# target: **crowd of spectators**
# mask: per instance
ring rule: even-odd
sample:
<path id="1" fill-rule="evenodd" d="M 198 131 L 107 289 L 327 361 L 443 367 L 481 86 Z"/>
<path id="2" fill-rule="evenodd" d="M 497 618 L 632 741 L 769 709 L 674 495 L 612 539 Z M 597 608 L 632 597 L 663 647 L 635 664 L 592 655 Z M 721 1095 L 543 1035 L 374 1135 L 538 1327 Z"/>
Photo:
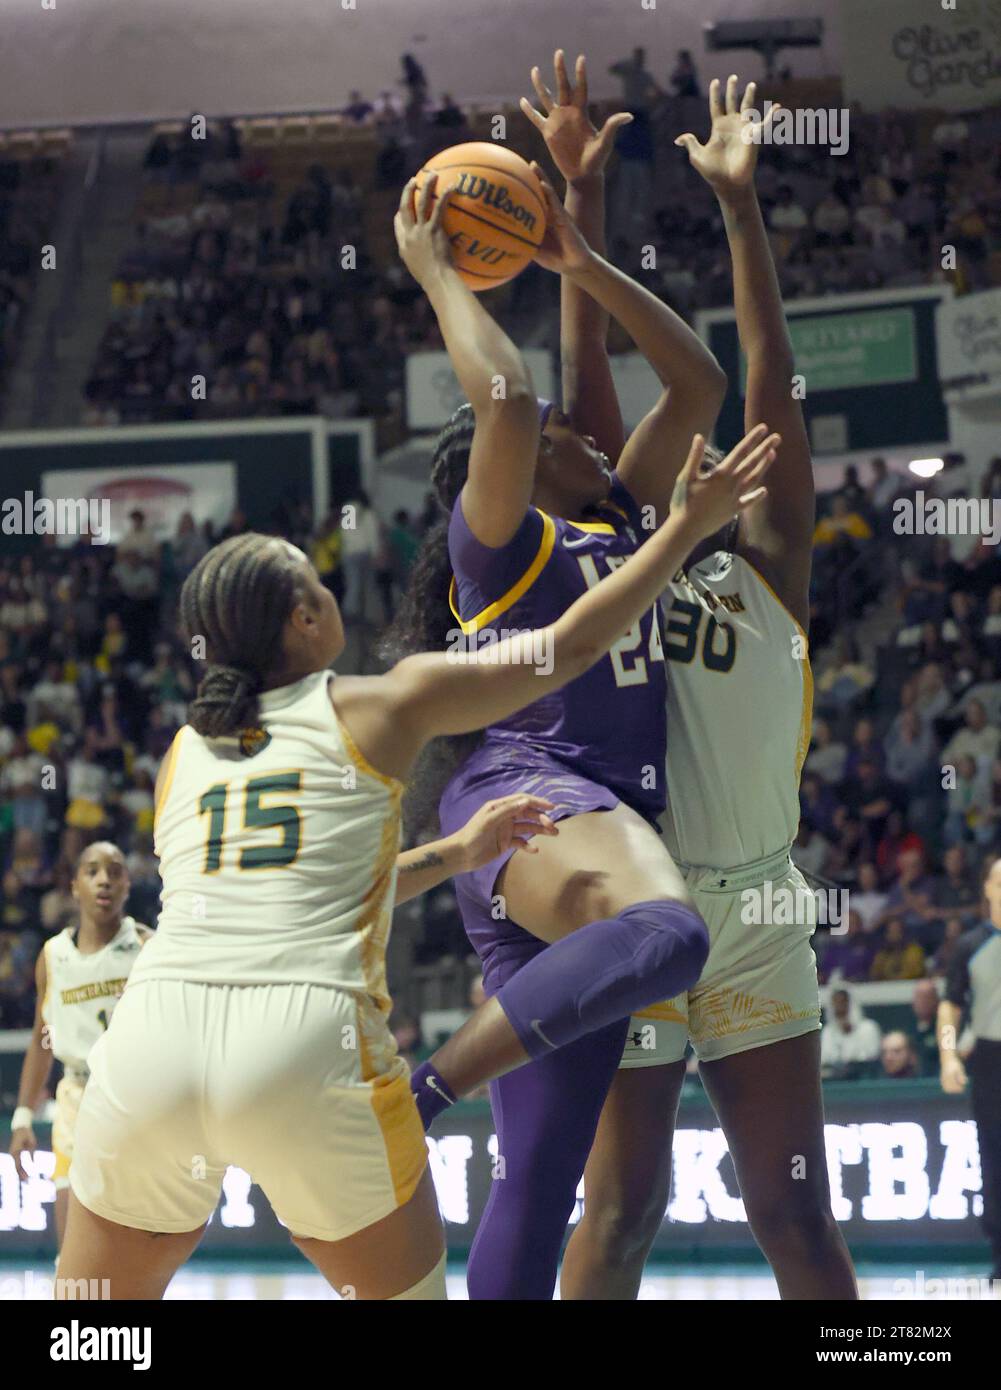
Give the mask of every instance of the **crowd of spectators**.
<path id="1" fill-rule="evenodd" d="M 157 769 L 186 713 L 198 673 L 176 629 L 177 596 L 183 580 L 212 544 L 249 528 L 246 516 L 236 510 L 224 527 L 200 526 L 186 513 L 168 541 L 157 540 L 138 510 L 117 546 L 93 546 L 83 541 L 68 549 L 46 542 L 33 554 L 0 561 L 0 1027 L 30 1027 L 34 1006 L 34 965 L 41 943 L 75 918 L 70 882 L 79 851 L 95 838 L 112 839 L 126 854 L 132 885 L 128 910 L 140 921 L 156 925 L 160 882 L 152 849 L 153 791 Z M 325 582 L 342 601 L 348 623 L 381 625 L 398 602 L 425 522 L 401 510 L 384 526 L 361 492 L 345 508 L 314 527 L 307 509 L 290 507 L 281 531 L 311 554 Z"/>
<path id="2" fill-rule="evenodd" d="M 877 459 L 866 487 L 851 468 L 837 494 L 822 498 L 815 539 L 813 610 L 819 641 L 847 616 L 863 623 L 873 612 L 880 614 L 882 638 L 863 652 L 856 640 L 838 635 L 822 661 L 816 685 L 813 735 L 801 782 L 801 825 L 792 854 L 799 866 L 848 905 L 840 921 L 835 913 L 814 939 L 821 982 L 841 986 L 871 982 L 940 980 L 947 975 L 960 935 L 983 918 L 981 884 L 985 866 L 1001 852 L 1001 580 L 1001 553 L 979 536 L 922 536 L 894 526 L 904 517 L 902 480 Z M 942 472 L 921 486 L 925 498 L 977 498 L 995 493 L 1001 459 L 977 468 L 959 454 L 948 454 Z M 824 1032 L 829 1049 L 868 1049 L 858 1074 L 880 1074 L 879 1030 L 871 1019 L 856 1027 L 859 1004 L 840 997 Z M 836 573 L 854 570 L 865 577 L 850 593 L 847 610 L 830 606 Z M 902 1075 L 920 1074 L 921 1053 L 905 1063 L 884 1037 L 883 1050 Z"/>
<path id="3" fill-rule="evenodd" d="M 848 112 L 843 153 L 833 131 L 830 144 L 801 143 L 767 145 L 759 164 L 757 182 L 785 300 L 949 280 L 961 292 L 1001 284 L 1001 113 L 995 108 L 963 116 L 947 113 L 929 130 L 919 114 L 889 109 L 881 113 Z M 658 256 L 649 283 L 684 313 L 731 303 L 730 259 L 716 202 L 707 184 L 689 168 L 687 157 L 672 144 L 686 130 L 705 136 L 707 121 L 704 97 L 690 54 L 680 53 L 666 92 L 646 69 L 643 49 L 611 69 L 622 81 L 622 101 L 635 118 L 618 136 L 619 182 L 611 219 L 614 252 L 623 265 L 635 260 L 639 244 L 653 244 Z M 955 249 L 956 265 L 942 261 L 946 245 Z"/>
<path id="4" fill-rule="evenodd" d="M 189 176 L 193 149 L 197 149 L 198 198 L 190 208 L 142 220 L 112 286 L 112 313 L 86 383 L 85 424 L 315 414 L 336 418 L 379 416 L 400 406 L 406 352 L 440 341 L 429 306 L 400 268 L 377 271 L 366 248 L 362 194 L 348 169 L 332 174 L 315 162 L 284 202 L 276 201 L 265 158 L 242 159 L 233 128 L 200 141 L 185 136 L 163 141 L 167 164 L 155 163 L 153 177 Z"/>
<path id="5" fill-rule="evenodd" d="M 291 191 L 280 191 L 281 148 L 244 147 L 232 122 L 155 137 L 145 158 L 147 180 L 197 189 L 194 201 L 143 216 L 111 288 L 111 316 L 87 381 L 83 423 L 319 413 L 335 418 L 357 415 L 401 418 L 405 355 L 442 344 L 427 302 L 381 239 L 373 255 L 365 211 L 373 195 L 394 192 L 436 151 L 472 137 L 466 114 L 447 93 L 434 103 L 425 75 L 412 55 L 404 55 L 399 86 L 370 100 L 355 90 L 337 116 L 344 132 L 363 132 L 374 146 L 363 177 L 348 155 L 353 141 L 332 142 Z M 786 299 L 950 280 L 962 291 L 987 287 L 1001 275 L 1001 130 L 996 112 L 946 117 L 922 137 L 915 115 L 892 111 L 878 115 L 851 114 L 850 139 L 843 155 L 814 144 L 771 145 L 759 164 L 758 185 Z M 635 120 L 620 132 L 610 186 L 609 219 L 612 254 L 685 315 L 731 302 L 730 262 L 716 201 L 673 141 L 686 128 L 705 133 L 704 100 L 691 54 L 680 53 L 665 87 L 646 70 L 643 49 L 612 67 Z M 555 317 L 557 300 L 540 277 L 528 271 L 515 292 L 545 320 Z M 943 268 L 942 246 L 954 246 L 958 264 Z"/>
<path id="6" fill-rule="evenodd" d="M 111 288 L 111 315 L 85 385 L 84 424 L 316 414 L 332 418 L 396 416 L 401 419 L 405 355 L 413 350 L 441 346 L 440 333 L 427 301 L 395 257 L 381 264 L 369 253 L 365 200 L 372 190 L 399 192 L 408 177 L 438 150 L 470 138 L 465 115 L 448 93 L 433 102 L 422 70 L 411 55 L 403 55 L 402 96 L 386 90 L 372 103 L 355 90 L 339 115 L 343 133 L 370 126 L 374 147 L 370 183 L 363 187 L 336 143 L 326 160 L 319 154 L 292 191 L 282 192 L 282 150 L 253 146 L 245 152 L 234 122 L 186 126 L 180 133 L 156 135 L 144 160 L 146 182 L 196 190 L 195 197 L 141 218 Z"/>
<path id="7" fill-rule="evenodd" d="M 842 985 L 832 989 L 828 1014 L 821 1036 L 821 1062 L 823 1075 L 828 1079 L 845 1080 L 885 1079 L 899 1081 L 939 1075 L 939 1049 L 936 1024 L 939 994 L 935 980 L 924 978 L 915 983 L 909 1005 L 904 1010 L 898 1026 L 882 1028 L 875 1018 L 869 1016 L 856 995 Z M 967 1037 L 959 1039 L 959 1053 L 966 1057 L 973 1046 Z"/>
<path id="8" fill-rule="evenodd" d="M 40 155 L 27 159 L 7 158 L 0 154 L 0 387 L 12 362 L 29 297 L 41 266 L 41 249 L 46 243 L 61 187 L 60 158 Z"/>

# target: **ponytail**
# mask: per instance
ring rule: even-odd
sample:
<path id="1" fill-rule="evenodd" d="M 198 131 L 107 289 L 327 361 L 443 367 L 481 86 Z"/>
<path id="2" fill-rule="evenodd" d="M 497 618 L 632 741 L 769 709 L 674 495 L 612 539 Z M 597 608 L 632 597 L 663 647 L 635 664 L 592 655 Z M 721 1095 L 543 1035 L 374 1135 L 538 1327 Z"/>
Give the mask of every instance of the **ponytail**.
<path id="1" fill-rule="evenodd" d="M 222 737 L 243 729 L 256 726 L 259 722 L 259 696 L 261 685 L 260 678 L 254 673 L 232 665 L 210 664 L 198 686 L 195 698 L 188 708 L 188 722 L 205 737 Z"/>
<path id="2" fill-rule="evenodd" d="M 212 738 L 231 736 L 258 725 L 260 717 L 259 697 L 267 677 L 281 668 L 284 629 L 287 618 L 303 593 L 303 574 L 300 554 L 280 539 L 250 532 L 222 542 L 203 557 L 185 580 L 180 597 L 181 622 L 190 643 L 201 637 L 209 664 L 188 711 L 188 721 L 201 735 Z"/>

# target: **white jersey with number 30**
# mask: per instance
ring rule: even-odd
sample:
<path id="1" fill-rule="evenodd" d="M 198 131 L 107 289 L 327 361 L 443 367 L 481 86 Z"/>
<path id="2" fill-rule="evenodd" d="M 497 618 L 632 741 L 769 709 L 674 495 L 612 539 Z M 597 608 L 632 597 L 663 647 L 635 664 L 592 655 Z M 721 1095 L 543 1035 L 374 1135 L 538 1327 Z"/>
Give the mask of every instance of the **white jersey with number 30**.
<path id="1" fill-rule="evenodd" d="M 811 733 L 813 686 L 806 635 L 758 572 L 741 556 L 719 550 L 675 578 L 663 596 L 664 650 L 668 673 L 667 751 L 668 808 L 662 819 L 665 844 L 682 863 L 723 868 L 755 862 L 782 850 L 794 840 L 799 822 L 799 780 Z"/>
<path id="2" fill-rule="evenodd" d="M 334 675 L 326 670 L 262 695 L 260 728 L 237 739 L 206 739 L 189 726 L 180 729 L 168 757 L 156 815 L 155 839 L 163 883 L 163 907 L 155 937 L 145 949 L 129 985 L 157 978 L 226 984 L 313 983 L 366 994 L 388 1008 L 384 957 L 395 893 L 402 784 L 372 769 L 336 716 L 328 691 Z"/>

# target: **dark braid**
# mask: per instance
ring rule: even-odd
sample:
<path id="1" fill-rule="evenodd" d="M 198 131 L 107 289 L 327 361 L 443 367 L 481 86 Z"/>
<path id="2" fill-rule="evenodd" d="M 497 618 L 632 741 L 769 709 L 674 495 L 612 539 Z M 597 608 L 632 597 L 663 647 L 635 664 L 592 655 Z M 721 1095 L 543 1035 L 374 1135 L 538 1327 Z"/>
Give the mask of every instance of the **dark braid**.
<path id="1" fill-rule="evenodd" d="M 280 667 L 285 621 L 302 595 L 302 567 L 282 540 L 256 533 L 246 533 L 223 542 L 208 552 L 186 578 L 180 596 L 180 621 L 189 643 L 200 637 L 205 641 L 207 668 L 188 711 L 188 722 L 204 737 L 229 736 L 256 725 L 259 719 L 259 695 L 266 678 Z"/>
<path id="2" fill-rule="evenodd" d="M 448 550 L 448 530 L 450 514 L 466 481 L 475 423 L 472 408 L 464 404 L 454 412 L 439 436 L 432 455 L 431 480 L 442 513 L 428 530 L 409 573 L 406 588 L 395 616 L 380 641 L 380 654 L 389 665 L 418 652 L 445 650 L 447 637 L 456 624 L 448 602 L 452 573 Z M 482 740 L 482 732 L 434 739 L 422 752 L 408 782 L 404 806 L 407 833 L 414 838 L 437 824 L 437 806 L 442 790 L 458 766 Z"/>

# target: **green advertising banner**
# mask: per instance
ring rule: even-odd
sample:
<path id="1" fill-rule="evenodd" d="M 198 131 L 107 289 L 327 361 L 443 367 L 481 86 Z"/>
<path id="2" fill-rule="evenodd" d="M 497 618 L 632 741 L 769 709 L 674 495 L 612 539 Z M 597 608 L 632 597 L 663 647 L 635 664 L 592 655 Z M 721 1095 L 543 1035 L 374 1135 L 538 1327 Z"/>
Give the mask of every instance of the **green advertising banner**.
<path id="1" fill-rule="evenodd" d="M 806 303 L 798 313 L 795 301 L 787 307 L 796 373 L 804 378 L 803 407 L 814 453 L 818 455 L 932 444 L 949 438 L 947 413 L 938 376 L 935 323 L 936 309 L 950 294 L 945 286 L 933 289 L 917 287 L 888 294 L 831 297 Z M 733 311 L 710 311 L 700 318 L 698 329 L 731 382 L 715 431 L 715 441 L 729 445 L 743 435 L 747 368 L 741 357 Z"/>
<path id="2" fill-rule="evenodd" d="M 890 307 L 837 314 L 790 316 L 789 323 L 796 373 L 804 376 L 807 393 L 842 390 L 915 381 L 918 375 L 915 316 L 912 307 Z M 746 391 L 746 360 L 741 352 L 740 369 L 741 396 Z"/>

